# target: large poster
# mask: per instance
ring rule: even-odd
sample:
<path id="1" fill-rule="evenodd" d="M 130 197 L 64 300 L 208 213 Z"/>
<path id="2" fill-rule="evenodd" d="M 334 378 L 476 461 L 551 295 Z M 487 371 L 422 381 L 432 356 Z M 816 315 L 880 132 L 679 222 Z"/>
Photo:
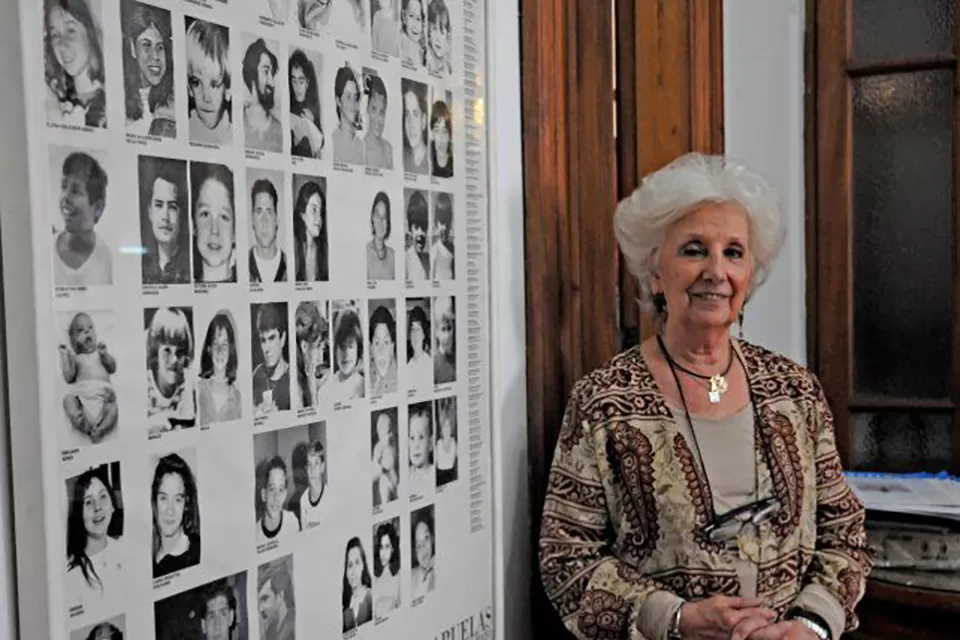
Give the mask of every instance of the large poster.
<path id="1" fill-rule="evenodd" d="M 285 640 L 324 638 L 492 638 L 492 549 L 489 495 L 486 138 L 484 118 L 484 3 L 477 0 L 21 0 L 31 191 L 44 493 L 50 639 Z"/>

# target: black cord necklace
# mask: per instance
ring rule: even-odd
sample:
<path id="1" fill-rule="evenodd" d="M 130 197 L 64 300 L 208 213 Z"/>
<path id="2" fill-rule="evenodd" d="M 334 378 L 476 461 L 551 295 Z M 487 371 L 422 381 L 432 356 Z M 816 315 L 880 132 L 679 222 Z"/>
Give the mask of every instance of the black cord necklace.
<path id="1" fill-rule="evenodd" d="M 723 372 L 709 376 L 695 372 L 682 366 L 672 358 L 664 343 L 662 336 L 658 333 L 657 340 L 660 348 L 666 359 L 671 366 L 671 370 L 678 369 L 687 374 L 696 378 L 709 381 L 710 385 L 708 393 L 708 398 L 711 404 L 715 404 L 719 403 L 722 395 L 728 391 L 729 387 L 727 376 L 731 369 L 735 357 L 734 350 L 732 346 L 727 366 Z M 679 388 L 679 380 L 677 383 Z"/>

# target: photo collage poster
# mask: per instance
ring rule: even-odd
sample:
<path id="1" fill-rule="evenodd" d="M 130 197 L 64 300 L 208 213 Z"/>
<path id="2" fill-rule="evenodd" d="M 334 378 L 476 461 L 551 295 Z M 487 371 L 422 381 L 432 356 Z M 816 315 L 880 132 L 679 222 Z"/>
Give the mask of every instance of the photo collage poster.
<path id="1" fill-rule="evenodd" d="M 312 638 L 434 638 L 461 624 L 492 635 L 492 542 L 489 495 L 486 147 L 483 108 L 485 9 L 482 0 L 21 0 L 38 334 L 50 630 L 52 640 L 125 637 L 162 640 L 289 640 Z"/>

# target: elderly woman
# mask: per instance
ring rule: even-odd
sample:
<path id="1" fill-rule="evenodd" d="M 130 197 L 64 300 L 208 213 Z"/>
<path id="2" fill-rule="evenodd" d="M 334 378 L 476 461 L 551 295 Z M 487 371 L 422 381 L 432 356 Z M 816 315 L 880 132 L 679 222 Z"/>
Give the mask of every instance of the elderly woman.
<path id="1" fill-rule="evenodd" d="M 637 191 L 620 205 L 615 221 L 616 235 L 631 272 L 639 281 L 642 305 L 654 312 L 658 335 L 621 354 L 577 382 L 572 390 L 550 473 L 539 542 L 540 564 L 545 590 L 569 630 L 579 638 L 809 640 L 836 638 L 859 625 L 854 611 L 873 561 L 866 548 L 863 506 L 845 483 L 834 439 L 831 411 L 816 376 L 788 358 L 731 336 L 731 324 L 742 324 L 745 303 L 764 281 L 785 237 L 776 194 L 763 179 L 730 160 L 693 154 L 681 158 L 645 179 Z"/>

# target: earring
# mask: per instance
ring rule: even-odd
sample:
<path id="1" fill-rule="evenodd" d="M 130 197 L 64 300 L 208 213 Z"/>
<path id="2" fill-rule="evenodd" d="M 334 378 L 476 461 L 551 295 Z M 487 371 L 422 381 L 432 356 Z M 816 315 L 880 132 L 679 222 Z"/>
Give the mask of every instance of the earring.
<path id="1" fill-rule="evenodd" d="M 663 314 L 666 310 L 666 298 L 662 292 L 657 292 L 652 297 L 652 301 L 655 309 L 658 314 Z"/>
<path id="2" fill-rule="evenodd" d="M 738 336 L 741 341 L 743 338 L 744 310 L 744 308 L 741 308 L 738 317 Z"/>

